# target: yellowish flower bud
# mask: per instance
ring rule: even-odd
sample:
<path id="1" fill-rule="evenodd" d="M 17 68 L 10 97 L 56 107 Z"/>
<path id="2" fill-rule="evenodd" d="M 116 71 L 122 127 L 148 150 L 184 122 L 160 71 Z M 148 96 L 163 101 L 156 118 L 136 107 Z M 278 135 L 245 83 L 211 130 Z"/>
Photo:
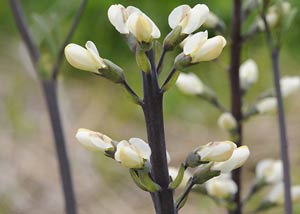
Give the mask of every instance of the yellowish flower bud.
<path id="1" fill-rule="evenodd" d="M 68 62 L 74 67 L 78 69 L 92 72 L 97 73 L 99 73 L 98 69 L 106 68 L 106 66 L 101 57 L 100 57 L 97 49 L 93 42 L 89 41 L 86 44 L 86 49 L 76 44 L 70 44 L 66 46 L 64 52 L 65 52 L 65 56 Z"/>
<path id="2" fill-rule="evenodd" d="M 223 162 L 215 162 L 211 169 L 213 170 L 220 171 L 223 173 L 228 173 L 235 169 L 236 169 L 242 166 L 247 160 L 250 154 L 250 152 L 247 146 L 241 146 L 237 148 L 236 148 L 229 159 Z"/>
<path id="3" fill-rule="evenodd" d="M 236 144 L 230 141 L 221 141 L 219 142 L 212 142 L 200 147 L 197 151 L 197 153 L 200 157 L 200 161 L 206 162 L 205 161 L 219 162 L 228 160 L 232 155 L 232 154 L 236 147 Z"/>
<path id="4" fill-rule="evenodd" d="M 270 12 L 266 14 L 266 20 L 270 28 L 272 28 L 276 26 L 279 20 L 279 17 L 277 13 L 275 12 Z M 260 17 L 257 22 L 257 25 L 260 31 L 264 31 L 265 29 L 265 24 L 264 22 Z"/>
<path id="5" fill-rule="evenodd" d="M 152 40 L 160 37 L 160 32 L 156 25 L 155 25 L 151 19 L 144 14 L 142 13 L 132 13 L 134 14 L 130 15 L 127 21 L 127 26 L 130 33 L 132 33 L 139 42 L 150 43 Z"/>
<path id="6" fill-rule="evenodd" d="M 279 205 L 283 205 L 284 203 L 284 186 L 282 182 L 280 183 L 275 184 L 267 196 L 265 200 L 265 201 L 273 203 Z M 300 200 L 300 185 L 296 185 L 298 186 L 292 186 L 291 189 L 292 201 L 295 202 L 299 202 Z"/>
<path id="7" fill-rule="evenodd" d="M 292 94 L 297 91 L 300 91 L 300 77 L 292 77 L 289 76 L 281 78 L 280 82 L 282 95 L 284 97 L 286 97 Z"/>
<path id="8" fill-rule="evenodd" d="M 105 135 L 101 133 L 92 131 L 87 129 L 79 128 L 76 134 L 76 137 L 80 144 L 89 150 L 94 151 L 99 151 L 104 152 L 106 151 L 114 148 L 112 143 L 112 139 Z"/>
<path id="9" fill-rule="evenodd" d="M 208 35 L 207 31 L 203 32 L 200 32 L 193 35 L 189 38 L 188 39 L 184 45 L 183 49 L 183 53 L 188 56 L 192 57 L 191 63 L 197 63 L 203 61 L 210 61 L 216 59 L 221 53 L 226 44 L 226 41 L 224 37 L 220 36 L 216 36 L 212 38 L 208 39 Z"/>
<path id="10" fill-rule="evenodd" d="M 176 86 L 177 86 L 179 90 L 188 95 L 199 95 L 203 93 L 204 93 L 204 86 L 202 82 L 198 77 L 196 74 L 192 73 L 184 74 L 186 73 L 180 73 L 176 82 Z"/>
<path id="11" fill-rule="evenodd" d="M 257 65 L 255 61 L 251 59 L 249 59 L 243 63 L 240 67 L 239 71 L 240 85 L 241 89 L 246 90 L 252 85 L 257 82 L 258 76 L 258 69 Z"/>
<path id="12" fill-rule="evenodd" d="M 228 174 L 222 174 L 209 180 L 205 183 L 205 187 L 209 195 L 219 199 L 225 199 L 229 198 L 236 193 L 238 189 L 236 183 L 232 180 L 230 175 Z"/>
<path id="13" fill-rule="evenodd" d="M 260 101 L 256 104 L 256 108 L 258 112 L 258 113 L 262 114 L 267 113 L 272 113 L 276 111 L 277 109 L 277 99 L 273 97 L 268 97 L 270 98 L 265 98 Z"/>
<path id="14" fill-rule="evenodd" d="M 151 150 L 148 144 L 142 140 L 138 138 L 132 138 L 128 141 L 124 140 L 118 143 L 117 148 L 115 155 L 115 160 L 119 162 L 124 166 L 128 168 L 142 168 L 146 162 L 150 160 L 151 152 Z"/>
<path id="15" fill-rule="evenodd" d="M 218 126 L 222 129 L 228 131 L 234 130 L 237 126 L 237 122 L 234 117 L 233 117 L 231 113 L 227 112 L 225 113 L 224 113 L 219 117 L 218 122 Z"/>
<path id="16" fill-rule="evenodd" d="M 283 180 L 283 165 L 281 160 L 265 159 L 264 159 L 257 164 L 256 169 L 256 177 L 258 180 L 262 180 L 267 183 L 270 184 L 278 183 L 279 182 Z"/>

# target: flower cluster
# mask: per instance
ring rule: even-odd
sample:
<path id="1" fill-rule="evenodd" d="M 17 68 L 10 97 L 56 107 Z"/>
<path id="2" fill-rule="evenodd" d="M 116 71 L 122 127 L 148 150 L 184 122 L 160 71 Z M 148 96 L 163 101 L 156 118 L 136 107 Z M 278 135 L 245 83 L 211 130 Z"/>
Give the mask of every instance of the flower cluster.
<path id="1" fill-rule="evenodd" d="M 271 189 L 262 201 L 258 209 L 261 210 L 267 209 L 271 207 L 279 205 L 283 205 L 284 201 L 283 175 L 283 164 L 281 160 L 268 159 L 264 159 L 259 162 L 256 167 L 256 180 L 255 184 L 252 189 L 252 194 L 254 194 L 260 190 L 264 187 L 270 185 Z M 296 185 L 291 187 L 292 199 L 293 202 L 300 202 L 300 185 Z"/>
<path id="2" fill-rule="evenodd" d="M 236 144 L 230 141 L 222 141 L 218 142 L 212 142 L 205 145 L 201 146 L 196 149 L 188 156 L 186 161 L 186 165 L 191 167 L 195 167 L 201 164 L 211 163 L 211 170 L 215 171 L 219 171 L 223 173 L 228 173 L 235 169 L 239 168 L 245 163 L 248 158 L 250 154 L 249 150 L 247 146 L 241 146 L 237 148 Z"/>
<path id="3" fill-rule="evenodd" d="M 86 148 L 93 151 L 99 151 L 104 153 L 108 156 L 114 159 L 122 165 L 128 168 L 139 169 L 143 168 L 146 163 L 150 161 L 151 150 L 148 144 L 141 139 L 137 138 L 132 138 L 127 141 L 125 140 L 119 141 L 121 142 L 114 141 L 106 135 L 86 129 L 81 128 L 77 132 L 76 137 L 80 144 Z"/>

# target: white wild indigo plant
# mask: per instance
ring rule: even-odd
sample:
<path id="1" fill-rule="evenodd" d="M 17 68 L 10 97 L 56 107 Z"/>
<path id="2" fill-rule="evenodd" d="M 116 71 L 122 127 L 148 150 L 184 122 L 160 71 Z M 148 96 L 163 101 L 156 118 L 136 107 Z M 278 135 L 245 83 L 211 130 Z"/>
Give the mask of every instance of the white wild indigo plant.
<path id="1" fill-rule="evenodd" d="M 143 98 L 139 97 L 126 81 L 125 73 L 121 67 L 100 55 L 94 43 L 90 41 L 86 42 L 85 47 L 75 44 L 70 44 L 65 47 L 65 55 L 67 60 L 73 67 L 93 73 L 98 76 L 105 78 L 124 87 L 134 102 L 143 109 L 147 130 L 148 137 L 147 142 L 135 137 L 128 140 L 114 140 L 104 134 L 80 128 L 75 136 L 81 144 L 88 149 L 102 153 L 128 169 L 133 180 L 139 188 L 150 193 L 156 213 L 165 214 L 173 214 L 183 207 L 187 199 L 188 194 L 193 190 L 200 189 L 207 185 L 207 192 L 215 197 L 221 197 L 230 201 L 237 188 L 228 173 L 242 166 L 248 158 L 250 153 L 247 146 L 238 146 L 230 141 L 212 142 L 202 145 L 190 152 L 179 168 L 169 167 L 167 157 L 162 108 L 163 104 L 163 96 L 175 83 L 179 75 L 183 75 L 188 67 L 205 61 L 211 61 L 217 58 L 221 53 L 226 44 L 226 39 L 220 35 L 209 38 L 208 31 L 197 31 L 201 25 L 217 27 L 221 32 L 224 24 L 203 4 L 198 4 L 193 7 L 182 5 L 175 8 L 170 14 L 168 20 L 171 31 L 164 39 L 161 53 L 154 53 L 154 45 L 158 45 L 157 40 L 161 35 L 159 29 L 153 21 L 138 8 L 131 6 L 125 7 L 119 4 L 111 6 L 108 11 L 108 18 L 117 31 L 121 33 L 133 53 L 143 79 Z M 180 79 L 186 92 L 191 94 L 204 95 L 207 99 L 215 101 L 212 91 L 195 78 L 194 74 L 188 74 L 185 80 Z M 174 60 L 173 67 L 161 85 L 158 80 L 161 72 L 167 72 L 162 69 L 166 53 L 173 50 L 182 44 L 182 51 Z M 218 181 L 210 179 L 220 176 L 225 177 L 221 183 L 229 184 L 228 188 L 219 194 L 214 191 Z M 174 191 L 177 187 L 182 190 L 177 199 L 174 198 Z M 155 54 L 161 54 L 156 64 Z M 184 82 L 193 81 L 191 85 Z"/>

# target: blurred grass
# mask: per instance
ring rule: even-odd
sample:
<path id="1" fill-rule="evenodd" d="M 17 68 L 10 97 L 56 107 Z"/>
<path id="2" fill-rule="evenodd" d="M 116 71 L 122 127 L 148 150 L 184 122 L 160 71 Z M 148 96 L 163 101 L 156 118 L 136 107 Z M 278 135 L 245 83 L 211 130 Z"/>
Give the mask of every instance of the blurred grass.
<path id="1" fill-rule="evenodd" d="M 0 183 L 7 187 L 0 190 L 0 213 L 42 213 L 61 213 L 59 181 L 56 169 L 55 160 L 47 117 L 38 84 L 30 74 L 26 52 L 20 52 L 18 35 L 7 4 L 1 4 L 0 11 L 0 115 L 0 127 L 1 131 L 0 142 L 0 170 L 6 172 L 0 174 Z M 104 132 L 116 140 L 127 139 L 134 136 L 146 139 L 142 113 L 134 104 L 128 102 L 120 86 L 116 86 L 107 81 L 84 72 L 76 70 L 64 62 L 59 84 L 60 100 L 77 193 L 81 213 L 113 213 L 117 213 L 123 208 L 124 213 L 152 213 L 149 196 L 135 187 L 131 182 L 126 169 L 99 155 L 87 152 L 78 146 L 74 139 L 74 134 L 80 126 Z M 134 57 L 117 31 L 112 27 L 107 18 L 107 8 L 114 3 L 137 6 L 150 16 L 161 29 L 162 35 L 166 35 L 169 30 L 167 19 L 169 12 L 178 5 L 186 3 L 193 5 L 200 2 L 195 0 L 185 1 L 108 1 L 90 0 L 72 42 L 83 45 L 88 40 L 94 41 L 101 55 L 113 61 L 124 68 L 126 76 L 135 90 L 141 95 L 141 86 L 140 75 L 134 61 Z M 199 99 L 182 95 L 175 87 L 166 94 L 164 107 L 168 145 L 168 149 L 172 157 L 172 165 L 178 165 L 189 151 L 199 144 L 214 140 L 226 139 L 227 135 L 215 126 L 219 113 L 205 102 Z M 252 157 L 246 166 L 244 178 L 246 185 L 250 184 L 256 161 L 266 157 L 278 158 L 278 142 L 276 116 L 262 116 L 246 123 L 245 142 L 251 147 Z M 271 67 L 263 35 L 259 35 L 243 48 L 243 61 L 250 57 L 258 63 L 260 74 L 259 81 L 249 92 L 246 97 L 247 104 L 253 102 L 258 94 L 272 85 Z M 80 1 L 72 0 L 65 4 L 61 1 L 28 1 L 21 1 L 25 9 L 29 23 L 33 26 L 32 12 L 45 16 L 57 10 L 58 30 L 60 36 L 67 32 L 71 17 Z M 221 101 L 229 107 L 229 87 L 227 73 L 219 63 L 207 62 L 190 68 L 208 85 L 216 91 Z M 300 30 L 297 26 L 300 21 L 300 16 L 298 13 L 294 24 L 287 36 L 281 55 L 282 75 L 299 75 L 300 45 Z M 299 151 L 299 127 L 300 121 L 299 112 L 300 106 L 298 94 L 287 100 L 288 123 L 289 135 L 291 143 L 293 178 L 295 184 L 300 182 L 299 166 L 300 162 Z M 183 213 L 208 213 L 212 212 L 223 213 L 222 209 L 218 208 L 208 199 L 202 201 L 202 197 L 192 195 L 191 200 L 183 210 Z M 230 23 L 231 3 L 227 1 L 214 1 L 206 0 L 199 3 L 205 3 L 228 24 Z M 173 58 L 179 50 L 174 53 L 168 53 L 163 78 L 172 66 Z M 228 65 L 229 58 L 227 46 L 219 61 L 223 65 Z M 268 212 L 275 214 L 283 213 L 281 208 Z M 294 0 L 291 3 L 299 8 L 300 1 Z M 47 46 L 43 46 L 43 53 L 48 54 Z M 11 181 L 10 177 L 18 177 L 17 182 Z M 299 213 L 299 206 L 295 205 L 295 213 Z M 251 202 L 257 205 L 258 199 Z"/>

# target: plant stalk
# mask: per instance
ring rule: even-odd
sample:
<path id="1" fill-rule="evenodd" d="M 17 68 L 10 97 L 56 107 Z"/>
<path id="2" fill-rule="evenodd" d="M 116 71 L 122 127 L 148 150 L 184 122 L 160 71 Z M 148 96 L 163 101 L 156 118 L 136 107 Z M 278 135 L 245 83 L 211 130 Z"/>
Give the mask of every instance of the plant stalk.
<path id="1" fill-rule="evenodd" d="M 161 186 L 161 191 L 157 192 L 156 196 L 158 204 L 156 206 L 156 214 L 176 214 L 173 198 L 173 194 L 172 190 L 168 188 L 170 181 L 168 170 L 168 166 L 166 153 L 165 136 L 164 130 L 163 111 L 163 95 L 158 84 L 157 77 L 157 72 L 155 67 L 153 51 L 147 52 L 149 60 L 151 64 L 151 72 L 147 73 L 142 72 L 143 78 L 143 84 L 144 98 L 143 102 L 142 107 L 144 114 L 146 125 L 147 130 L 148 140 L 152 153 L 151 158 L 151 162 L 152 168 L 151 175 L 153 179 L 157 184 Z"/>
<path id="2" fill-rule="evenodd" d="M 280 78 L 279 54 L 280 52 L 280 44 L 275 44 L 272 35 L 270 28 L 267 22 L 265 14 L 266 10 L 266 6 L 264 6 L 263 14 L 262 12 L 261 16 L 265 25 L 265 30 L 266 40 L 269 48 L 273 71 L 273 76 L 278 108 L 278 115 L 277 113 L 278 118 L 280 137 L 280 146 L 281 158 L 283 163 L 284 183 L 284 197 L 285 201 L 284 205 L 285 209 L 285 214 L 292 214 L 293 210 L 293 206 L 291 192 L 291 183 L 290 168 L 289 151 L 286 127 L 284 108 L 283 100 L 281 91 Z"/>
<path id="3" fill-rule="evenodd" d="M 231 112 L 237 122 L 237 132 L 238 138 L 235 142 L 238 146 L 242 146 L 242 105 L 240 85 L 239 76 L 239 71 L 241 56 L 242 38 L 241 33 L 242 19 L 241 15 L 242 9 L 242 0 L 233 0 L 232 28 L 231 31 L 231 39 L 232 43 L 230 59 L 230 66 L 229 70 L 231 91 Z M 234 201 L 236 205 L 235 209 L 230 213 L 238 214 L 242 214 L 241 193 L 241 168 L 235 169 L 232 174 L 232 177 L 236 184 L 237 184 L 238 190 L 234 197 Z"/>
<path id="4" fill-rule="evenodd" d="M 275 88 L 277 97 L 278 113 L 278 117 L 280 136 L 280 140 L 281 158 L 283 162 L 284 182 L 284 187 L 285 209 L 285 214 L 292 214 L 293 210 L 293 207 L 291 193 L 291 185 L 290 168 L 289 151 L 287 135 L 286 130 L 286 125 L 285 118 L 283 101 L 282 96 L 280 82 L 279 56 L 279 48 L 274 48 L 271 54 L 274 80 Z"/>
<path id="5" fill-rule="evenodd" d="M 65 209 L 67 214 L 77 214 L 76 204 L 75 193 L 74 195 L 72 176 L 66 148 L 61 120 L 58 104 L 57 95 L 57 91 L 56 82 L 52 80 L 48 81 L 42 81 L 42 86 L 46 103 L 47 105 L 52 131 L 54 136 L 54 140 L 56 152 L 59 168 L 61 179 L 61 183 L 64 195 L 65 201 Z"/>

